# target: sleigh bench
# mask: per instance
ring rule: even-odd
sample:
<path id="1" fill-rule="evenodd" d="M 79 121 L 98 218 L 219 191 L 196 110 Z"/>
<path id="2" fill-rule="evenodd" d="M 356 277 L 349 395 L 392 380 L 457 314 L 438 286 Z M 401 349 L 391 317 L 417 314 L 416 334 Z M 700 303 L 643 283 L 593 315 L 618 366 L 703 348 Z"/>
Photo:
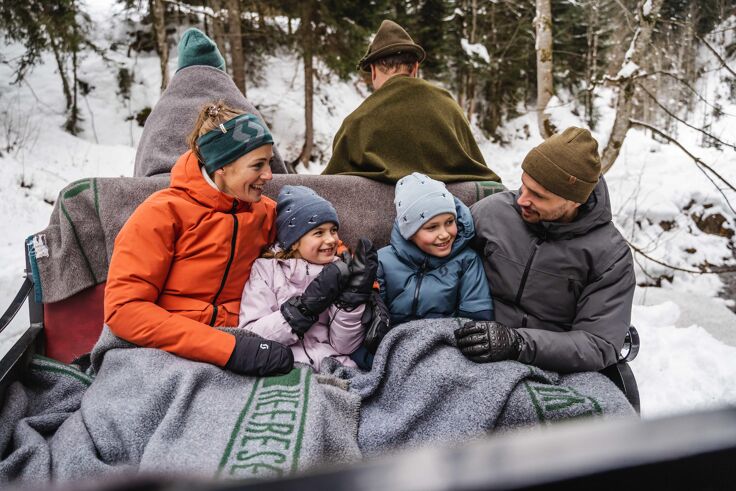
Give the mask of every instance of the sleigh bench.
<path id="1" fill-rule="evenodd" d="M 0 362 L 0 400 L 6 386 L 22 373 L 32 354 L 38 353 L 68 364 L 90 351 L 99 336 L 103 323 L 103 301 L 105 280 L 115 236 L 135 208 L 151 193 L 168 186 L 168 175 L 145 178 L 86 179 L 70 184 L 59 194 L 49 226 L 43 231 L 30 238 L 26 245 L 26 277 L 16 297 L 0 321 L 0 333 L 6 328 L 27 299 L 29 311 L 29 326 Z M 393 186 L 354 176 L 325 176 L 277 174 L 265 189 L 265 195 L 275 198 L 284 184 L 309 186 L 334 204 L 341 218 L 340 236 L 345 243 L 352 244 L 360 237 L 369 237 L 378 248 L 388 244 L 394 216 L 393 199 Z M 637 354 L 640 340 L 633 326 L 627 335 L 620 362 L 601 371 L 622 390 L 634 408 L 639 412 L 639 396 L 636 381 L 628 364 Z M 450 191 L 469 206 L 488 195 L 504 190 L 501 184 L 493 182 L 466 182 L 447 185 Z"/>

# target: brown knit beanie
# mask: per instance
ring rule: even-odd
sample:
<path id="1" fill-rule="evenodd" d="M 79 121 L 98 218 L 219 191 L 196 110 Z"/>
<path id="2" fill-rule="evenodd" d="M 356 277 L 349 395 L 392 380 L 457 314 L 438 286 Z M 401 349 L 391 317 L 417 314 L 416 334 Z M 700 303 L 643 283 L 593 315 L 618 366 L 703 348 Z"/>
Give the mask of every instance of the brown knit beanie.
<path id="1" fill-rule="evenodd" d="M 526 156 L 522 164 L 522 170 L 543 186 L 549 191 L 563 198 L 579 203 L 585 203 L 598 182 L 601 168 L 597 142 L 588 130 L 575 127 L 569 127 L 562 132 L 552 136 L 530 151 Z"/>

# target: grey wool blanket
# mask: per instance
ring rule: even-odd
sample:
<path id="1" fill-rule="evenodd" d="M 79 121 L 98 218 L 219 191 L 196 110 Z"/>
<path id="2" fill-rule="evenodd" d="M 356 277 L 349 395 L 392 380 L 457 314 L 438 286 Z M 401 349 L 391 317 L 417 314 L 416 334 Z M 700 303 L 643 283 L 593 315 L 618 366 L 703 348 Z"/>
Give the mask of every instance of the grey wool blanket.
<path id="1" fill-rule="evenodd" d="M 136 154 L 134 176 L 138 177 L 159 175 L 169 173 L 179 155 L 183 154 L 188 148 L 186 139 L 193 129 L 200 110 L 207 103 L 222 100 L 229 106 L 257 116 L 263 121 L 262 115 L 242 94 L 227 73 L 209 66 L 195 65 L 180 70 L 173 77 L 146 121 Z M 286 173 L 286 168 L 277 147 L 278 140 L 274 146 L 274 156 L 272 167 L 273 173 Z"/>
<path id="2" fill-rule="evenodd" d="M 310 469 L 325 462 L 343 463 L 361 458 L 356 438 L 360 398 L 340 387 L 341 380 L 314 374 L 310 367 L 298 366 L 287 375 L 261 378 L 240 376 L 211 365 L 183 359 L 160 350 L 135 347 L 117 338 L 106 328 L 92 352 L 92 371 L 94 379 L 66 365 L 38 357 L 33 361 L 23 380 L 10 385 L 0 415 L 0 482 L 60 482 L 120 473 L 134 473 L 228 479 L 279 477 Z M 243 330 L 235 335 L 247 335 Z"/>
<path id="3" fill-rule="evenodd" d="M 63 300 L 87 288 L 106 281 L 109 264 L 116 236 L 135 208 L 151 194 L 169 185 L 169 175 L 150 177 L 118 178 L 90 178 L 77 181 L 64 188 L 58 196 L 47 228 L 29 238 L 27 242 L 34 279 L 36 301 L 47 303 Z M 395 214 L 393 202 L 394 186 L 354 176 L 325 176 L 286 174 L 276 174 L 265 190 L 266 195 L 275 199 L 282 186 L 287 184 L 308 186 L 333 203 L 339 214 L 341 223 L 340 236 L 347 244 L 354 244 L 358 237 L 368 237 L 378 248 L 388 243 Z M 468 205 L 488 195 L 504 190 L 501 184 L 494 182 L 469 182 L 448 185 L 449 190 Z"/>
<path id="4" fill-rule="evenodd" d="M 493 432 L 581 417 L 612 417 L 635 416 L 635 412 L 621 391 L 606 377 L 596 372 L 584 373 L 563 376 L 513 361 L 479 364 L 467 360 L 456 347 L 453 332 L 460 324 L 459 319 L 436 319 L 415 321 L 397 326 L 382 341 L 370 372 L 363 372 L 334 363 L 324 363 L 322 371 L 350 382 L 350 390 L 362 399 L 358 443 L 365 456 L 372 456 L 394 450 L 435 443 L 458 443 Z"/>

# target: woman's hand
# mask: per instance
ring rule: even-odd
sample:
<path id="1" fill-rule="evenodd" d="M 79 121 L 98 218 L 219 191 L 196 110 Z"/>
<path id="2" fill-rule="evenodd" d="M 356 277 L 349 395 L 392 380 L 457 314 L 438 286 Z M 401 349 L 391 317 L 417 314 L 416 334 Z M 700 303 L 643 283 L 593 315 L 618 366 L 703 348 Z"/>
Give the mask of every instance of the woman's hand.
<path id="1" fill-rule="evenodd" d="M 294 361 L 291 349 L 275 341 L 266 340 L 255 336 L 235 336 L 236 342 L 234 350 L 225 366 L 226 369 L 242 375 L 262 376 L 276 374 L 285 374 L 291 371 Z"/>

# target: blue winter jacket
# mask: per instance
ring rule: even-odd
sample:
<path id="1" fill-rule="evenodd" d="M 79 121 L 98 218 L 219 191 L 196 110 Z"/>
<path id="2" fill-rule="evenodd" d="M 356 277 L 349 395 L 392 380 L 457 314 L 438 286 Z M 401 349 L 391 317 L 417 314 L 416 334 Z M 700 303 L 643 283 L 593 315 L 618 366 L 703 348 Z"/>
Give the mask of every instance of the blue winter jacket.
<path id="1" fill-rule="evenodd" d="M 483 268 L 480 256 L 469 246 L 475 231 L 470 209 L 455 197 L 458 233 L 449 256 L 442 258 L 429 255 L 421 251 L 414 243 L 403 238 L 395 222 L 393 227 L 390 245 L 378 250 L 378 280 L 382 297 L 390 311 L 392 325 L 416 319 L 459 316 L 480 320 L 493 320 L 493 306 L 488 281 Z"/>

